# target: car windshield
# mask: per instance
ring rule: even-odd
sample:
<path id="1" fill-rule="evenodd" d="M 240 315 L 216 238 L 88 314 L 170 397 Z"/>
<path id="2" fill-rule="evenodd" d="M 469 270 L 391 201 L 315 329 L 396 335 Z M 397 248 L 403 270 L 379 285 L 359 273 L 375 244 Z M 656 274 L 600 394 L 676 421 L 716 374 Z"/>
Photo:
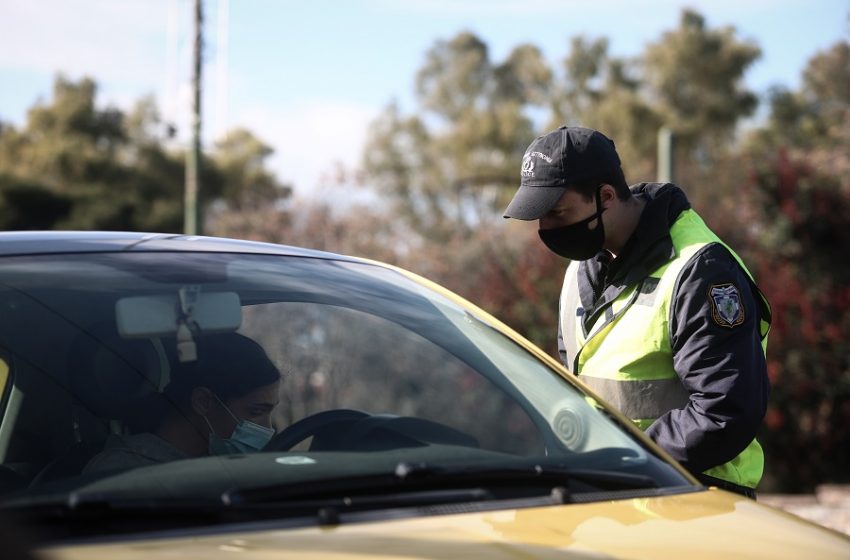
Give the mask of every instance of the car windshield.
<path id="1" fill-rule="evenodd" d="M 0 261 L 0 376 L 2 421 L 0 432 L 0 502 L 6 510 L 108 505 L 111 511 L 144 503 L 150 511 L 187 504 L 207 511 L 277 504 L 276 512 L 310 510 L 310 500 L 360 499 L 365 504 L 383 503 L 400 492 L 429 493 L 428 501 L 470 501 L 548 495 L 560 487 L 575 500 L 611 499 L 612 491 L 641 496 L 692 488 L 690 482 L 548 364 L 472 309 L 402 272 L 378 264 L 342 259 L 224 253 L 140 252 L 8 256 Z M 461 492 L 448 498 L 434 491 Z"/>

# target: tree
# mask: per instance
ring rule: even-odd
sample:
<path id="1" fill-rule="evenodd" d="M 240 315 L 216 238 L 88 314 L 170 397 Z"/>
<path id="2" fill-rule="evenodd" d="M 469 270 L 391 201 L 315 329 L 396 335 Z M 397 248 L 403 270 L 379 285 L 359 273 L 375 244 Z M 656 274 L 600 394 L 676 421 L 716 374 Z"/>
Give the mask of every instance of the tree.
<path id="1" fill-rule="evenodd" d="M 9 127 L 0 136 L 0 170 L 12 179 L 4 187 L 2 195 L 6 205 L 14 207 L 17 218 L 6 226 L 25 228 L 33 227 L 75 229 L 143 229 L 150 224 L 167 231 L 174 228 L 165 215 L 163 221 L 149 222 L 152 216 L 163 216 L 153 206 L 156 202 L 150 191 L 159 182 L 144 175 L 159 168 L 144 165 L 150 150 L 150 144 L 140 143 L 132 153 L 126 149 L 129 144 L 128 125 L 122 112 L 112 107 L 101 109 L 96 106 L 96 84 L 89 77 L 74 83 L 60 75 L 56 78 L 51 102 L 37 104 L 29 111 L 26 126 L 19 131 Z M 131 126 L 148 126 L 141 113 Z M 35 198 L 40 198 L 47 206 L 28 204 Z M 135 164 L 139 171 L 132 171 Z"/>
<path id="2" fill-rule="evenodd" d="M 97 85 L 90 77 L 74 82 L 60 75 L 56 78 L 51 101 L 38 103 L 29 111 L 25 126 L 21 129 L 4 125 L 0 130 L 0 226 L 10 229 L 103 229 L 179 232 L 183 229 L 183 187 L 185 171 L 185 156 L 166 147 L 173 132 L 162 122 L 153 97 L 141 98 L 128 114 L 113 107 L 99 108 L 96 102 Z M 265 165 L 271 149 L 246 130 L 236 130 L 222 140 L 201 167 L 206 208 L 222 204 L 236 206 L 276 202 L 289 196 L 292 189 L 279 183 Z"/>
<path id="3" fill-rule="evenodd" d="M 638 62 L 640 73 L 639 97 L 649 109 L 646 121 L 655 125 L 635 127 L 643 137 L 643 162 L 654 160 L 657 132 L 662 125 L 674 133 L 674 181 L 685 189 L 693 206 L 714 226 L 718 226 L 736 213 L 728 205 L 734 205 L 747 178 L 737 148 L 735 135 L 741 119 L 754 113 L 759 98 L 744 83 L 745 72 L 760 55 L 759 46 L 739 38 L 732 26 L 710 28 L 702 15 L 688 8 L 682 12 L 678 26 L 648 45 Z M 650 175 L 643 180 L 652 180 L 654 176 Z"/>
<path id="4" fill-rule="evenodd" d="M 563 124 L 586 126 L 603 131 L 606 135 L 615 140 L 627 177 L 647 178 L 654 175 L 656 142 L 655 130 L 660 126 L 660 117 L 641 94 L 642 79 L 635 72 L 636 62 L 612 57 L 608 54 L 608 40 L 603 38 L 592 40 L 580 36 L 572 38 L 570 50 L 563 62 L 564 80 L 554 88 L 552 99 L 552 119 L 546 128 L 553 129 Z"/>
<path id="5" fill-rule="evenodd" d="M 53 192 L 42 185 L 26 182 L 7 175 L 0 174 L 0 230 L 24 230 L 28 229 L 39 230 L 50 229 L 55 224 L 69 215 L 72 204 L 68 197 Z"/>
<path id="6" fill-rule="evenodd" d="M 491 62 L 486 44 L 472 34 L 464 31 L 448 41 L 439 41 L 427 54 L 425 64 L 417 74 L 416 87 L 419 110 L 411 116 L 403 116 L 396 105 L 390 105 L 372 126 L 364 158 L 364 167 L 369 184 L 390 200 L 399 216 L 416 232 L 437 242 L 444 242 L 458 231 L 466 231 L 495 212 L 505 201 L 505 186 L 515 185 L 516 163 L 533 136 L 533 124 L 527 113 L 529 107 L 542 103 L 550 86 L 551 73 L 537 48 L 526 44 L 515 48 L 502 63 Z"/>
<path id="7" fill-rule="evenodd" d="M 237 128 L 228 132 L 223 138 L 216 142 L 212 157 L 217 168 L 222 175 L 224 186 L 221 194 L 224 201 L 233 208 L 254 208 L 261 205 L 274 204 L 277 200 L 289 197 L 292 192 L 291 186 L 280 183 L 277 178 L 267 167 L 267 160 L 275 151 L 245 128 Z"/>
<path id="8" fill-rule="evenodd" d="M 646 80 L 653 99 L 666 124 L 675 131 L 683 145 L 689 148 L 710 149 L 714 143 L 730 141 L 740 118 L 751 115 L 757 106 L 757 96 L 743 86 L 743 76 L 746 70 L 760 55 L 760 49 L 754 44 L 736 39 L 734 27 L 707 29 L 703 16 L 691 10 L 684 10 L 678 28 L 663 34 L 660 40 L 649 45 L 643 57 Z"/>
<path id="9" fill-rule="evenodd" d="M 850 101 L 850 86 L 845 79 L 850 76 L 850 43 L 843 41 L 837 43 L 826 51 L 818 54 L 811 60 L 803 73 L 804 95 L 813 101 L 821 104 L 821 110 L 829 116 L 836 112 L 843 115 Z"/>
<path id="10" fill-rule="evenodd" d="M 592 40 L 579 35 L 571 39 L 569 52 L 563 61 L 564 79 L 553 88 L 552 106 L 553 110 L 552 120 L 547 128 L 556 128 L 562 124 L 580 123 L 606 93 L 602 87 L 610 60 L 608 53 L 608 40 L 604 38 Z"/>
<path id="11" fill-rule="evenodd" d="M 59 75 L 54 84 L 53 101 L 50 105 L 38 104 L 29 110 L 26 129 L 19 132 L 11 127 L 3 131 L 0 155 L 0 168 L 10 171 L 22 176 L 38 177 L 51 187 L 62 190 L 69 181 L 90 181 L 106 171 L 107 163 L 115 154 L 119 145 L 124 141 L 121 112 L 113 109 L 97 110 L 94 105 L 96 86 L 93 81 L 86 78 L 76 84 Z"/>
<path id="12" fill-rule="evenodd" d="M 810 491 L 821 481 L 848 482 L 850 458 L 844 451 L 850 447 L 850 302 L 850 265 L 846 258 L 850 240 L 845 217 L 850 214 L 850 103 L 845 81 L 850 79 L 848 43 L 842 42 L 814 56 L 803 71 L 802 87 L 797 91 L 778 90 L 773 93 L 771 112 L 766 126 L 752 134 L 745 148 L 753 174 L 740 223 L 750 223 L 751 252 L 762 287 L 771 302 L 774 317 L 769 346 L 769 367 L 773 388 L 763 440 L 769 458 L 767 484 L 788 491 Z"/>
<path id="13" fill-rule="evenodd" d="M 814 56 L 803 72 L 802 86 L 799 91 L 791 91 L 783 87 L 775 87 L 770 94 L 770 113 L 768 126 L 758 131 L 750 141 L 775 147 L 792 145 L 799 148 L 827 148 L 850 141 L 850 132 L 847 125 L 850 119 L 847 113 L 850 102 L 850 87 L 846 83 L 850 78 L 850 43 L 838 42 L 829 49 Z"/>

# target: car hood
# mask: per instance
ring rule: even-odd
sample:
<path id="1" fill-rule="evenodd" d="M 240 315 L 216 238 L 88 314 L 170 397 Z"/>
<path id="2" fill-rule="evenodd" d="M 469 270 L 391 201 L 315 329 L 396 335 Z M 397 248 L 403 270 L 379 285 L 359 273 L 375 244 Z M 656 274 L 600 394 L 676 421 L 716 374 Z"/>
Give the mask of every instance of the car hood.
<path id="1" fill-rule="evenodd" d="M 823 560 L 850 557 L 850 539 L 797 517 L 737 496 L 713 489 L 708 491 L 656 498 L 647 498 L 488 512 L 403 518 L 300 529 L 268 528 L 260 530 L 227 531 L 219 527 L 203 535 L 161 538 L 139 537 L 96 544 L 62 546 L 41 550 L 42 558 L 81 559 L 232 558 L 235 551 L 241 559 L 294 558 L 492 558 L 496 559 L 597 558 L 700 560 L 721 558 L 776 559 L 817 558 Z"/>

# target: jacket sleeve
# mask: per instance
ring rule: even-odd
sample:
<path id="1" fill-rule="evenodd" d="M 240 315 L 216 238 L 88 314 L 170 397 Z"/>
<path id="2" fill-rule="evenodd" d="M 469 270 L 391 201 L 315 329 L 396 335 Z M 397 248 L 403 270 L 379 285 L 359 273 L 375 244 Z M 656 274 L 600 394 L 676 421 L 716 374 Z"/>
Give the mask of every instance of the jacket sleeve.
<path id="1" fill-rule="evenodd" d="M 719 244 L 711 244 L 687 264 L 680 275 L 671 300 L 670 331 L 674 368 L 690 398 L 685 408 L 672 410 L 657 419 L 647 430 L 647 434 L 691 472 L 697 473 L 732 460 L 754 439 L 765 413 L 769 394 L 769 385 L 759 326 L 762 307 L 760 296 L 746 273 L 726 248 Z"/>

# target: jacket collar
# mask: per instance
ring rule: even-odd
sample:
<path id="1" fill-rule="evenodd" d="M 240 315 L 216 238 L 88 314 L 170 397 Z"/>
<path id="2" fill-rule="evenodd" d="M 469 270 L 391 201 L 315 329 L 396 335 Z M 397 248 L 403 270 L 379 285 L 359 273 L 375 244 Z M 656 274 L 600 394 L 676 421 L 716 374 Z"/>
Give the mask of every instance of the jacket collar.
<path id="1" fill-rule="evenodd" d="M 589 312 L 584 316 L 593 325 L 595 312 L 613 300 L 627 287 L 637 284 L 664 263 L 675 257 L 675 251 L 669 231 L 672 225 L 681 213 L 691 207 L 684 192 L 672 183 L 639 183 L 631 187 L 633 196 L 646 201 L 637 226 L 621 252 L 612 260 L 608 253 L 604 252 L 591 259 L 581 262 L 579 266 L 579 292 L 582 305 Z M 598 293 L 602 289 L 601 297 L 595 299 L 594 284 Z"/>

